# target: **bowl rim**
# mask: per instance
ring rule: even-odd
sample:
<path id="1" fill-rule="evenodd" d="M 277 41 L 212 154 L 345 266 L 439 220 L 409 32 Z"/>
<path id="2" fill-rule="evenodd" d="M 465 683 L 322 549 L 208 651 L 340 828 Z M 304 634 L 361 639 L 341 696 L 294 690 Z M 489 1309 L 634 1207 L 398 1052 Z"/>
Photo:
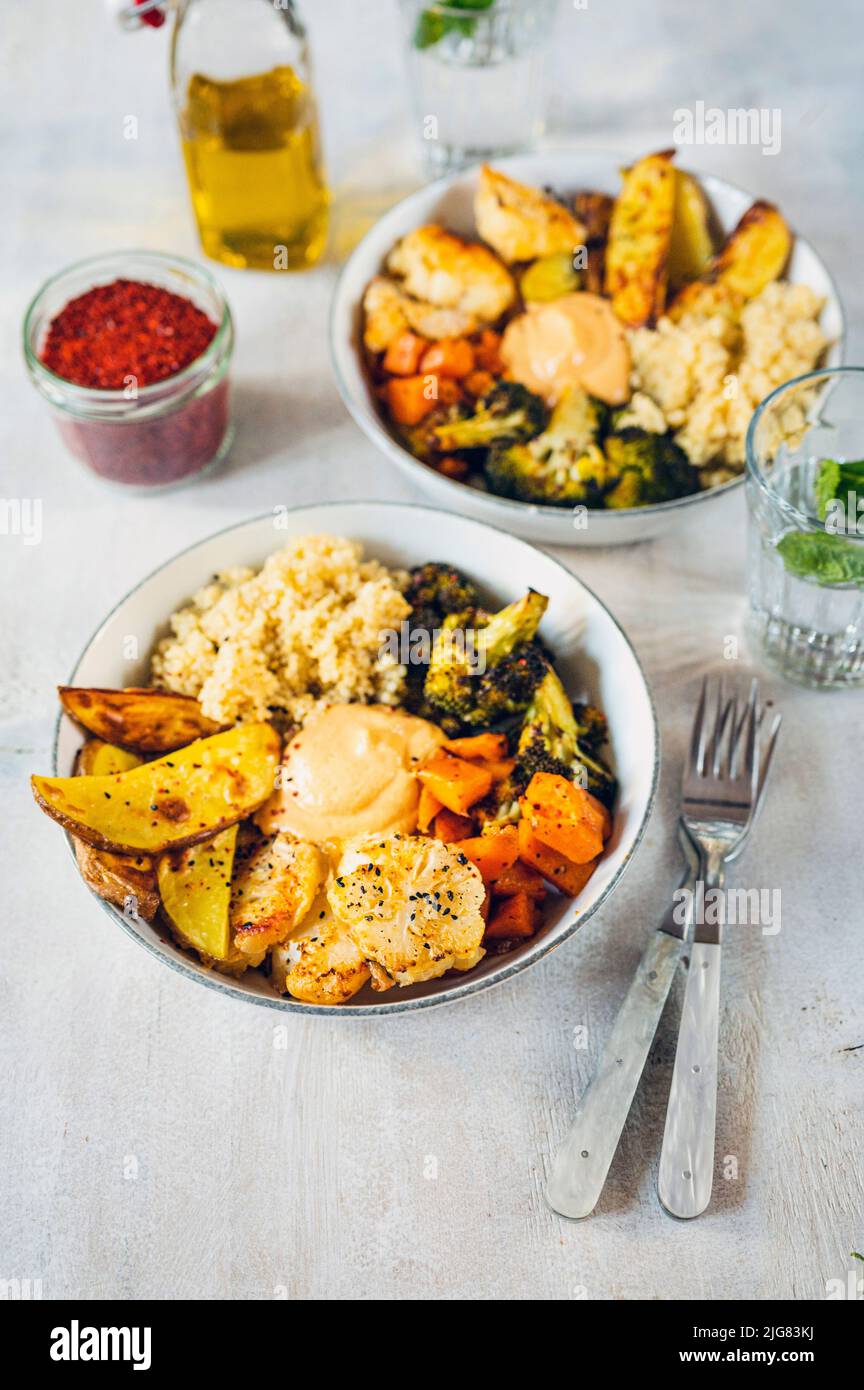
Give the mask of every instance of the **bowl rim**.
<path id="1" fill-rule="evenodd" d="M 431 470 L 393 437 L 370 403 L 358 402 L 340 370 L 335 318 L 342 305 L 345 282 L 353 263 L 375 236 L 383 220 L 412 202 L 435 193 L 441 197 L 457 182 L 471 175 L 476 176 L 482 166 L 478 163 L 444 175 L 412 191 L 388 208 L 358 242 L 342 266 L 333 291 L 328 318 L 328 342 L 331 368 L 342 401 L 354 421 L 373 444 L 405 471 Z M 467 490 L 500 511 L 502 528 L 507 519 L 526 516 L 562 520 L 571 514 L 572 509 L 509 499 L 437 473 L 434 481 L 456 501 Z M 588 509 L 591 516 L 607 518 L 616 516 L 630 518 L 675 515 L 694 504 L 726 495 L 742 485 L 746 475 L 746 458 L 741 473 L 719 485 L 663 503 L 614 510 Z M 563 163 L 569 160 L 605 158 L 619 160 L 624 157 L 607 148 L 552 148 L 508 156 L 496 161 L 502 168 L 536 158 Z M 809 240 L 796 232 L 795 242 L 808 250 L 822 269 L 840 319 L 840 330 L 833 345 L 838 354 L 837 366 L 843 366 L 847 339 L 846 315 L 835 279 L 824 260 Z M 688 164 L 686 172 L 695 174 L 702 183 L 753 201 L 755 196 L 746 189 L 718 175 L 704 172 Z M 356 345 L 349 343 L 349 350 L 356 352 Z M 836 367 L 824 367 L 813 370 L 832 370 Z M 369 413 L 362 408 L 369 403 Z"/>
<path id="2" fill-rule="evenodd" d="M 181 948 L 170 942 L 176 953 L 168 955 L 134 929 L 120 911 L 88 890 L 111 919 L 160 963 L 207 988 L 234 999 L 286 1013 L 369 1018 L 411 1012 L 458 1001 L 508 980 L 543 958 L 575 934 L 603 905 L 628 869 L 643 838 L 655 804 L 660 768 L 661 738 L 653 692 L 635 648 L 625 630 L 596 593 L 556 557 L 505 530 L 473 518 L 459 518 L 495 532 L 520 545 L 536 550 L 593 598 L 623 639 L 641 677 L 647 698 L 653 732 L 652 772 L 647 800 L 631 846 L 608 885 L 593 904 L 578 914 L 554 940 L 539 939 L 521 958 L 504 964 L 495 974 L 472 979 L 469 972 L 464 979 L 438 992 L 418 997 L 359 1006 L 350 1003 L 336 1006 L 309 1004 L 274 993 L 271 998 L 238 990 L 232 978 L 213 971 L 204 973 L 192 967 Z M 142 577 L 111 608 L 90 635 L 75 662 L 66 684 L 74 684 L 78 670 L 104 627 L 120 608 L 161 572 L 202 545 L 250 525 L 272 519 L 272 509 L 224 527 L 185 546 Z M 431 513 L 434 517 L 452 520 L 452 513 L 420 503 L 355 498 L 305 503 L 289 509 L 292 513 L 332 507 L 370 506 Z M 65 712 L 60 708 L 55 721 L 52 755 L 52 774 L 58 775 L 59 740 Z M 75 858 L 73 838 L 66 834 L 69 853 Z"/>

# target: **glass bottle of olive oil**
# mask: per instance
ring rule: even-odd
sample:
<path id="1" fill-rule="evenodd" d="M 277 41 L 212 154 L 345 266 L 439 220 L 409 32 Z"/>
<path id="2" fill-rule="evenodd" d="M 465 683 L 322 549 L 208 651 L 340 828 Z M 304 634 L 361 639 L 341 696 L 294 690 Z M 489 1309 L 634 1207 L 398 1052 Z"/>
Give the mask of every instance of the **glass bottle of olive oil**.
<path id="1" fill-rule="evenodd" d="M 232 266 L 276 270 L 308 268 L 319 259 L 327 239 L 328 198 L 320 151 L 317 115 L 306 34 L 292 0 L 180 0 L 172 43 L 171 76 L 185 162 L 202 246 L 208 256 Z"/>

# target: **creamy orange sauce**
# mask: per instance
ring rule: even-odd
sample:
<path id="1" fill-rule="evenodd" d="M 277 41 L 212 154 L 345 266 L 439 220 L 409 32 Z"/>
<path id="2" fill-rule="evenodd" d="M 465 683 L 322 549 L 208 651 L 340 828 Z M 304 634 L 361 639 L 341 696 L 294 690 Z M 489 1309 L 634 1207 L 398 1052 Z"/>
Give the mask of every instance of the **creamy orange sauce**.
<path id="1" fill-rule="evenodd" d="M 507 377 L 524 385 L 553 407 L 570 388 L 579 386 L 608 404 L 622 404 L 629 398 L 630 356 L 624 330 L 607 300 L 587 292 L 574 292 L 548 302 L 532 304 L 506 327 L 501 344 L 501 354 Z"/>
<path id="2" fill-rule="evenodd" d="M 278 789 L 254 818 L 266 835 L 281 830 L 323 846 L 370 834 L 416 831 L 420 785 L 415 771 L 446 738 L 442 731 L 428 721 L 379 705 L 342 704 L 326 708 L 312 715 L 286 747 Z"/>

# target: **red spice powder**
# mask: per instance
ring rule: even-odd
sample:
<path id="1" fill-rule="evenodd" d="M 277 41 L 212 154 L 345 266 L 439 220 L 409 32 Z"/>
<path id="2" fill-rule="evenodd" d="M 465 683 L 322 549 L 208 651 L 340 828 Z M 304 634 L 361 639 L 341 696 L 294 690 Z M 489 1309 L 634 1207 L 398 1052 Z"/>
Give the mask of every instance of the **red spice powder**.
<path id="1" fill-rule="evenodd" d="M 119 278 L 110 284 L 95 287 L 69 302 L 51 323 L 39 356 L 42 363 L 57 375 L 74 384 L 92 389 L 123 390 L 132 378 L 139 389 L 178 374 L 204 352 L 217 332 L 217 325 L 191 301 L 158 286 Z"/>

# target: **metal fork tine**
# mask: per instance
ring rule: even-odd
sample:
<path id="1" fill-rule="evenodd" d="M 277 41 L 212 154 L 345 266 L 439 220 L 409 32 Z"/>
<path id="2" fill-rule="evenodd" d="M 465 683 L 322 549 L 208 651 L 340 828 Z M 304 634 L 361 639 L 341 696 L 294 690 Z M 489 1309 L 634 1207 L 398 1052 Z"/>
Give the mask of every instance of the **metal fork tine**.
<path id="1" fill-rule="evenodd" d="M 737 740 L 736 736 L 737 722 L 737 693 L 736 691 L 726 704 L 717 737 L 717 745 L 714 763 L 714 776 L 728 777 Z"/>
<path id="2" fill-rule="evenodd" d="M 755 796 L 759 778 L 759 748 L 757 732 L 758 688 L 758 680 L 754 677 L 751 683 L 744 722 L 745 742 L 742 766 L 736 768 L 735 775 L 739 781 L 744 780 L 750 782 Z"/>
<path id="3" fill-rule="evenodd" d="M 692 730 L 689 758 L 688 774 L 701 774 L 703 765 L 705 750 L 704 726 L 708 684 L 708 677 L 704 676 Z"/>
<path id="4" fill-rule="evenodd" d="M 757 716 L 757 729 L 761 730 L 769 712 L 770 705 L 767 703 L 758 705 Z M 744 724 L 747 718 L 749 706 L 746 704 L 740 715 L 738 727 L 736 731 L 736 741 L 740 739 L 742 735 Z"/>
<path id="5" fill-rule="evenodd" d="M 722 729 L 723 717 L 723 678 L 718 676 L 714 718 L 711 732 L 707 739 L 704 758 L 701 771 L 705 775 L 716 774 L 716 764 L 719 735 Z"/>
<path id="6" fill-rule="evenodd" d="M 778 712 L 774 717 L 768 736 L 768 741 L 764 751 L 760 751 L 760 763 L 758 787 L 758 794 L 754 817 L 761 807 L 763 789 L 765 785 L 770 768 L 780 727 L 782 723 L 782 715 Z"/>

